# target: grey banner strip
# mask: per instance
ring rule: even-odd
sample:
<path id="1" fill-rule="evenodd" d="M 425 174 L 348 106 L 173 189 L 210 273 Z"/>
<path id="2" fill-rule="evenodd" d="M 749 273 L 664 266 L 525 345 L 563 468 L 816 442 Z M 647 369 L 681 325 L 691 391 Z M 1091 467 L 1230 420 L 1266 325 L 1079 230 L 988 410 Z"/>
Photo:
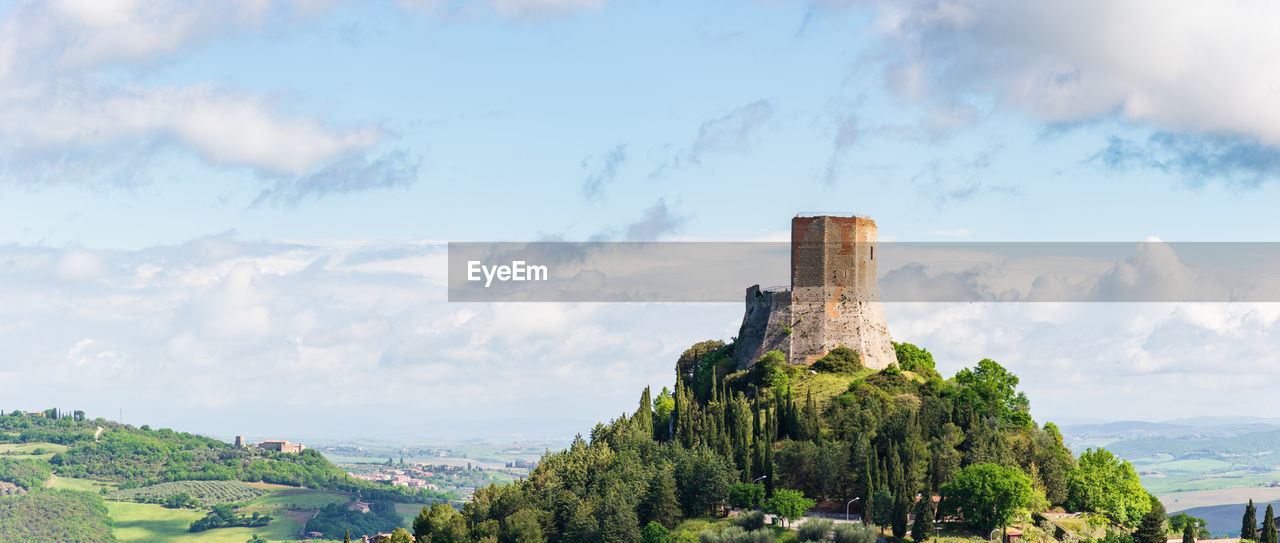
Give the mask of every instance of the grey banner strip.
<path id="1" fill-rule="evenodd" d="M 961 242 L 950 243 L 874 242 L 873 262 L 861 262 L 860 287 L 885 302 L 1280 302 L 1280 243 L 1268 242 Z M 790 242 L 451 242 L 448 246 L 448 295 L 450 302 L 740 302 L 751 285 L 777 290 L 791 289 L 792 255 Z"/>

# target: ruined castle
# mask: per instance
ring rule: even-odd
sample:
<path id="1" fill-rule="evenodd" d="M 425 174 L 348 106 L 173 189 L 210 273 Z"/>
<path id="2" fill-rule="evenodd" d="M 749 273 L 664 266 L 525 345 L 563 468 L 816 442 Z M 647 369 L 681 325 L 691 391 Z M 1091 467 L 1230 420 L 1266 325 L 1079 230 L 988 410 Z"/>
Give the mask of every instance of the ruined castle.
<path id="1" fill-rule="evenodd" d="M 877 232 L 874 220 L 858 216 L 797 215 L 792 221 L 791 262 L 791 286 L 762 289 L 757 284 L 747 289 L 745 314 L 736 342 L 734 358 L 738 368 L 746 368 L 773 349 L 783 352 L 791 364 L 810 364 L 840 344 L 857 351 L 866 367 L 880 369 L 897 362 L 877 288 L 875 253 Z"/>

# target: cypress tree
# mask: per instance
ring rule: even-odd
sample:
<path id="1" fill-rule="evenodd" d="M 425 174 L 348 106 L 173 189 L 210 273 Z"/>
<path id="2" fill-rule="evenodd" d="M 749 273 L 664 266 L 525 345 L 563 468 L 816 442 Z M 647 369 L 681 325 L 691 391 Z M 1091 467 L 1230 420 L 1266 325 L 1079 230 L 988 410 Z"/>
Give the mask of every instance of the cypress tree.
<path id="1" fill-rule="evenodd" d="M 773 465 L 773 448 L 771 443 L 766 443 L 765 448 L 765 472 L 763 475 L 767 476 L 765 479 L 766 494 L 768 497 L 772 497 L 774 492 L 774 479 L 775 481 Z"/>
<path id="2" fill-rule="evenodd" d="M 638 428 L 640 428 L 644 435 L 652 439 L 654 438 L 653 411 L 653 406 L 650 393 L 650 389 L 647 385 L 643 391 L 638 409 L 634 417 L 634 421 Z"/>
<path id="3" fill-rule="evenodd" d="M 912 539 L 918 543 L 926 540 L 930 538 L 934 531 L 934 510 L 931 495 L 926 492 L 921 498 L 917 504 L 915 510 L 915 520 L 911 531 Z"/>
<path id="4" fill-rule="evenodd" d="M 910 501 L 907 497 L 904 487 L 900 484 L 895 496 L 893 505 L 892 534 L 897 538 L 903 538 L 907 532 L 908 523 L 911 506 Z"/>
<path id="5" fill-rule="evenodd" d="M 1184 527 L 1183 534 L 1183 543 L 1196 543 L 1196 537 L 1195 522 L 1187 522 Z"/>
<path id="6" fill-rule="evenodd" d="M 1244 515 L 1242 519 L 1241 538 L 1243 539 L 1254 540 L 1256 536 L 1256 530 L 1257 526 L 1256 517 L 1256 509 L 1251 498 L 1246 507 Z"/>
<path id="7" fill-rule="evenodd" d="M 874 480 L 872 475 L 870 462 L 865 462 L 862 480 L 862 490 L 861 494 L 862 502 L 862 520 L 864 525 L 869 525 L 872 520 L 872 509 L 874 497 Z"/>
<path id="8" fill-rule="evenodd" d="M 811 440 L 816 444 L 820 444 L 821 440 L 820 422 L 820 418 L 819 410 L 810 390 L 807 395 L 806 402 L 803 411 L 803 422 L 805 438 Z"/>
<path id="9" fill-rule="evenodd" d="M 1277 543 L 1277 535 L 1274 512 L 1271 504 L 1268 504 L 1264 517 L 1261 534 L 1259 534 L 1258 539 L 1260 543 Z"/>

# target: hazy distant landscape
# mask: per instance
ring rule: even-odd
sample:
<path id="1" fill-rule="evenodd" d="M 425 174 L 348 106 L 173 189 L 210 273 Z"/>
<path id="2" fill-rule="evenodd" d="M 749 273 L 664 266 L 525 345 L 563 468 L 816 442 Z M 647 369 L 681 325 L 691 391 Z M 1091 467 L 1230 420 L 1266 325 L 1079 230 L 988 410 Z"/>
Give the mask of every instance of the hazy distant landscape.
<path id="1" fill-rule="evenodd" d="M 1146 488 L 1160 497 L 1170 512 L 1184 511 L 1209 522 L 1211 532 L 1237 535 L 1244 502 L 1253 499 L 1261 509 L 1267 501 L 1280 506 L 1280 419 L 1252 417 L 1195 417 L 1157 422 L 1129 421 L 1063 426 L 1064 441 L 1078 454 L 1088 448 L 1104 447 L 1133 464 Z"/>

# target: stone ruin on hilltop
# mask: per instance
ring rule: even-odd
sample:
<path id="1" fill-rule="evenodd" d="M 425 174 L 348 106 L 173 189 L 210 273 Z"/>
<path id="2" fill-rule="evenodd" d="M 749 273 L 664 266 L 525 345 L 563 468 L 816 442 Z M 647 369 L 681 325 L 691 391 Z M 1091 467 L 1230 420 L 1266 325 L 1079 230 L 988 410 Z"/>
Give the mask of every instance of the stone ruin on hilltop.
<path id="1" fill-rule="evenodd" d="M 897 361 L 877 287 L 875 253 L 877 234 L 875 222 L 869 218 L 853 216 L 798 215 L 792 219 L 791 264 L 791 286 L 763 289 L 757 284 L 747 289 L 745 314 L 736 342 L 734 358 L 738 368 L 747 368 L 769 351 L 778 350 L 785 354 L 789 363 L 808 365 L 838 346 L 843 345 L 859 353 L 864 366 L 880 370 Z"/>

